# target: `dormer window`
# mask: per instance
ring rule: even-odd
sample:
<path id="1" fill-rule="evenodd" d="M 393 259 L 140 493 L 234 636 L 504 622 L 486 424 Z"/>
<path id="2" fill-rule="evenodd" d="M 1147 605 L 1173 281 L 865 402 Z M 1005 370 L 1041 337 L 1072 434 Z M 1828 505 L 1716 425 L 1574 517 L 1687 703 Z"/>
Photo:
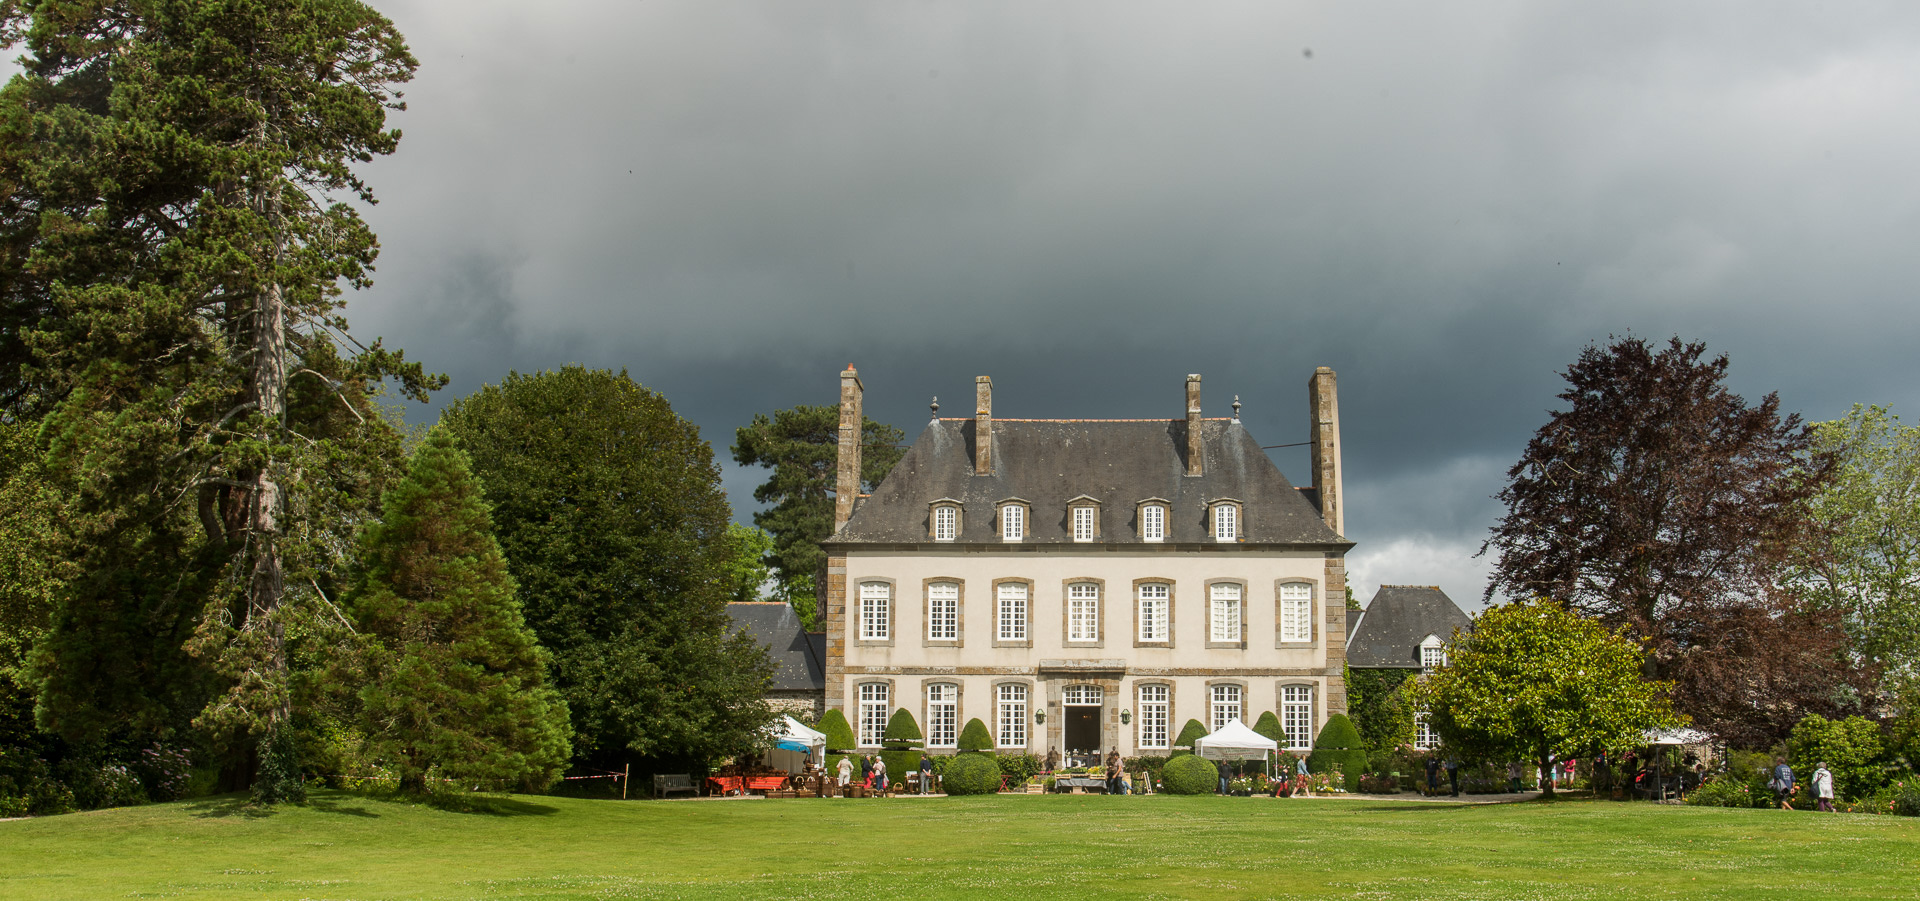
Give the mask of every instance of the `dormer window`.
<path id="1" fill-rule="evenodd" d="M 1073 540 L 1077 542 L 1090 542 L 1100 537 L 1099 522 L 1099 500 L 1084 495 L 1069 501 L 1069 521 Z"/>
<path id="2" fill-rule="evenodd" d="M 1211 530 L 1215 541 L 1228 542 L 1240 539 L 1240 503 L 1230 499 L 1213 502 L 1211 510 Z"/>
<path id="3" fill-rule="evenodd" d="M 930 535 L 933 540 L 943 542 L 956 540 L 960 530 L 960 519 L 961 507 L 958 501 L 950 499 L 943 499 L 932 503 L 930 513 Z"/>
<path id="4" fill-rule="evenodd" d="M 1013 498 L 1001 502 L 998 506 L 1001 536 L 1004 541 L 1022 541 L 1027 535 L 1028 505 L 1024 500 Z"/>
<path id="5" fill-rule="evenodd" d="M 1149 542 L 1165 541 L 1168 505 L 1161 499 L 1154 498 L 1142 502 L 1138 511 L 1139 534 L 1142 541 Z"/>
<path id="6" fill-rule="evenodd" d="M 1447 657 L 1443 642 L 1438 636 L 1429 634 L 1421 643 L 1420 650 L 1420 661 L 1423 669 L 1432 670 L 1447 665 Z"/>

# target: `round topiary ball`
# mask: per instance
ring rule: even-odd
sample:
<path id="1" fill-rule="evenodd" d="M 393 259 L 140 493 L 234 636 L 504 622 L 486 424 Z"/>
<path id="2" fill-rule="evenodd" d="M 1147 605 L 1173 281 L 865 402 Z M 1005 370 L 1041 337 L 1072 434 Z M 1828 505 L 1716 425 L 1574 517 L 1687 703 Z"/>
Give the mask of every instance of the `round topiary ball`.
<path id="1" fill-rule="evenodd" d="M 952 796 L 996 793 L 1000 787 L 1001 773 L 998 765 L 992 756 L 980 753 L 964 752 L 959 754 L 946 766 L 942 782 L 946 794 Z"/>
<path id="2" fill-rule="evenodd" d="M 1162 774 L 1163 789 L 1168 793 L 1188 795 L 1209 794 L 1216 790 L 1218 782 L 1218 769 L 1212 761 L 1195 755 L 1185 755 L 1167 761 Z"/>

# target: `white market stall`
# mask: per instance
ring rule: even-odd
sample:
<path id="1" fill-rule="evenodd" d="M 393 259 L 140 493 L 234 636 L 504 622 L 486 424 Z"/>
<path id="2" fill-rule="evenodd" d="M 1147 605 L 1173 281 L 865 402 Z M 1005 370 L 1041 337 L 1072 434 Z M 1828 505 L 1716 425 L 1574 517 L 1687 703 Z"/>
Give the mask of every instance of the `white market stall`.
<path id="1" fill-rule="evenodd" d="M 823 766 L 826 738 L 824 734 L 801 723 L 790 716 L 784 716 L 774 725 L 767 753 L 767 763 L 774 768 L 797 774 L 805 771 L 808 762 Z"/>
<path id="2" fill-rule="evenodd" d="M 1261 759 L 1269 762 L 1270 768 L 1274 753 L 1278 748 L 1277 742 L 1254 731 L 1236 718 L 1231 720 L 1215 732 L 1195 740 L 1192 751 L 1197 755 L 1208 759 L 1227 760 Z"/>

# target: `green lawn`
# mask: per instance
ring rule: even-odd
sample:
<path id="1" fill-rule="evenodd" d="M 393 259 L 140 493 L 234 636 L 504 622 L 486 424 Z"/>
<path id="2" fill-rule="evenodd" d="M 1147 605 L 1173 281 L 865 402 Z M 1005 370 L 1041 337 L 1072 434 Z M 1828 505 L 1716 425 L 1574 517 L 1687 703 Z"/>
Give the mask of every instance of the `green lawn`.
<path id="1" fill-rule="evenodd" d="M 1920 819 L 1588 802 L 1473 806 L 1352 800 L 1067 796 L 1016 796 L 952 799 L 613 802 L 518 796 L 485 813 L 459 813 L 322 791 L 309 806 L 258 814 L 227 798 L 0 823 L 0 899 L 197 898 L 295 899 L 480 898 L 965 898 L 971 901 L 1102 897 L 1135 898 L 1909 898 L 1920 892 Z"/>

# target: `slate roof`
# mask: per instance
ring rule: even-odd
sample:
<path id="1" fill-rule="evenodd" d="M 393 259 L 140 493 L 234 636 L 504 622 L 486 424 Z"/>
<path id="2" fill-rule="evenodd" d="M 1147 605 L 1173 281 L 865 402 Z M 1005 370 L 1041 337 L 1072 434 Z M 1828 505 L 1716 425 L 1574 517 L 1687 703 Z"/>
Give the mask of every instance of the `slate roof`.
<path id="1" fill-rule="evenodd" d="M 825 691 L 825 634 L 806 632 L 797 614 L 785 602 L 735 602 L 727 604 L 727 612 L 734 622 L 734 631 L 745 630 L 767 650 L 776 667 L 768 691 Z"/>
<path id="2" fill-rule="evenodd" d="M 1471 620 L 1439 587 L 1382 585 L 1361 616 L 1350 619 L 1347 658 L 1348 666 L 1366 668 L 1420 668 L 1420 644 L 1429 633 L 1448 641 L 1456 628 L 1471 628 Z"/>
<path id="3" fill-rule="evenodd" d="M 1100 537 L 1093 543 L 1142 545 L 1136 524 L 1138 502 L 1156 497 L 1170 503 L 1165 544 L 1218 544 L 1208 534 L 1206 504 L 1228 498 L 1242 503 L 1241 544 L 1302 546 L 1339 551 L 1353 546 L 1326 526 L 1315 504 L 1281 474 L 1255 440 L 1236 420 L 1202 420 L 1203 476 L 1186 477 L 1186 420 L 994 420 L 991 475 L 973 475 L 974 419 L 932 420 L 872 495 L 861 499 L 848 522 L 826 546 L 986 544 L 1008 546 L 999 536 L 995 504 L 1016 497 L 1032 505 L 1029 534 L 1019 545 L 1073 545 L 1067 502 L 1085 495 L 1100 501 Z M 929 537 L 930 504 L 944 498 L 962 502 L 961 530 L 956 541 L 935 543 Z"/>

